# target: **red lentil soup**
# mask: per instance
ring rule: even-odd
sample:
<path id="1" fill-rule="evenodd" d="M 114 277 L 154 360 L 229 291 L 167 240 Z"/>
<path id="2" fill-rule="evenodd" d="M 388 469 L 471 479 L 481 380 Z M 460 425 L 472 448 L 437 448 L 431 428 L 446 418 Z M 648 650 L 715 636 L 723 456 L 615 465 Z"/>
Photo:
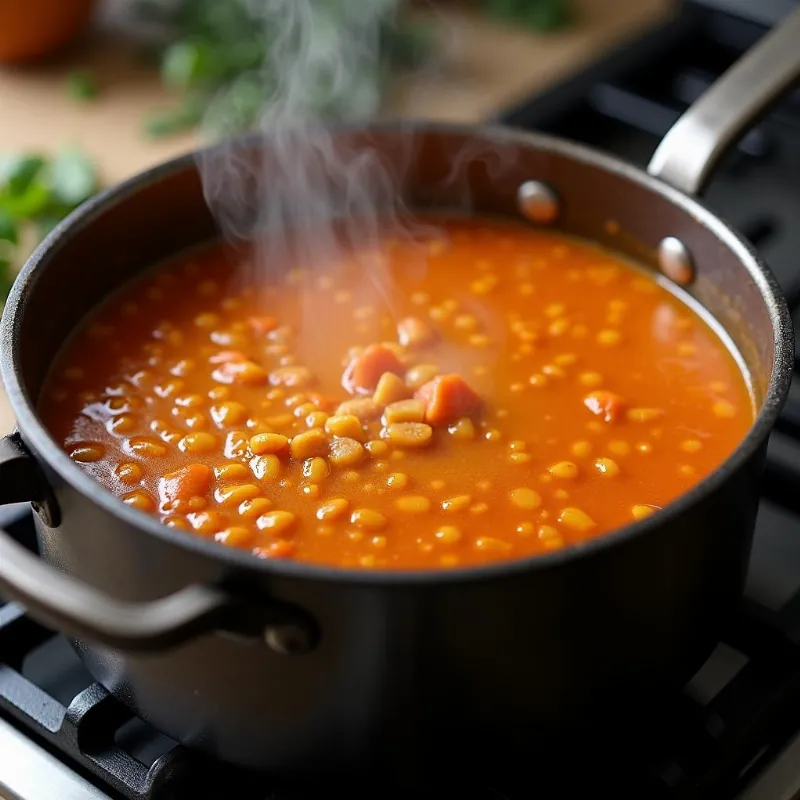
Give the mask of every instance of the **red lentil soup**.
<path id="1" fill-rule="evenodd" d="M 250 257 L 216 244 L 183 255 L 128 285 L 92 314 L 56 362 L 40 408 L 47 426 L 75 463 L 130 505 L 176 528 L 264 557 L 360 568 L 450 568 L 547 553 L 590 539 L 657 512 L 719 466 L 744 437 L 755 416 L 752 396 L 740 363 L 709 322 L 647 273 L 588 243 L 503 222 L 432 219 L 429 233 L 412 241 L 385 236 L 368 252 L 344 249 L 327 270 L 290 262 L 279 269 L 241 268 Z"/>

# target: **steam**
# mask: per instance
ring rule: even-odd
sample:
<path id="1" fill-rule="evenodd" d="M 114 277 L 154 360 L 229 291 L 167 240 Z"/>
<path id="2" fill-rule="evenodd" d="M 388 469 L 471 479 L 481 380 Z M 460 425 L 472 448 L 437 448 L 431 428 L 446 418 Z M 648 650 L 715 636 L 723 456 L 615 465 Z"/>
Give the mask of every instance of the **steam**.
<path id="1" fill-rule="evenodd" d="M 229 240 L 255 242 L 257 267 L 265 278 L 276 277 L 288 262 L 299 263 L 317 275 L 334 269 L 343 249 L 375 252 L 381 235 L 389 227 L 393 236 L 414 236 L 413 224 L 398 191 L 409 154 L 393 152 L 391 167 L 376 147 L 365 140 L 353 143 L 331 131 L 329 122 L 355 122 L 371 118 L 380 107 L 383 29 L 394 22 L 400 3 L 396 0 L 239 0 L 256 17 L 270 43 L 269 60 L 263 69 L 263 106 L 258 133 L 266 146 L 263 159 L 253 161 L 251 145 L 228 144 L 202 153 L 199 164 L 206 199 L 223 233 Z M 373 262 L 368 280 L 375 291 L 388 295 L 387 277 Z M 208 111 L 206 128 L 219 127 L 221 108 L 231 108 L 225 97 Z"/>

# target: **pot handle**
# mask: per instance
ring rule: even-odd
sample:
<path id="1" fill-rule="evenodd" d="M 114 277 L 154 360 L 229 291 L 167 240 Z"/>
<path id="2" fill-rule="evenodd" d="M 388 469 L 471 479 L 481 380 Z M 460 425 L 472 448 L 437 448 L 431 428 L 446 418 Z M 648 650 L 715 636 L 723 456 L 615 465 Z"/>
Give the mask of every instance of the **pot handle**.
<path id="1" fill-rule="evenodd" d="M 712 171 L 723 154 L 764 112 L 800 78 L 800 8 L 790 14 L 724 73 L 679 119 L 660 142 L 647 168 L 649 173 L 687 194 L 698 194 L 703 190 Z"/>
<path id="2" fill-rule="evenodd" d="M 43 624 L 70 636 L 127 651 L 161 651 L 177 646 L 205 633 L 221 630 L 262 637 L 271 649 L 283 655 L 307 652 L 316 644 L 316 629 L 311 619 L 300 610 L 278 602 L 237 599 L 223 588 L 201 585 L 190 585 L 169 596 L 152 601 L 130 602 L 119 600 L 78 580 L 44 561 L 17 542 L 5 531 L 0 530 L 0 593 L 24 606 L 31 616 Z M 44 481 L 35 462 L 16 434 L 0 438 L 0 504 L 30 501 Z"/>

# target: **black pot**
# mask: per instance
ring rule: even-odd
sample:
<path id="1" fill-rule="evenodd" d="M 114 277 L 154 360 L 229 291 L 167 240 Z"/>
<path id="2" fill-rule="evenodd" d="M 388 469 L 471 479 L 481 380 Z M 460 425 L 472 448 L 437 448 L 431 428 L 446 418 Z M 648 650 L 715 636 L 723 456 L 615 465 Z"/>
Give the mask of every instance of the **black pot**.
<path id="1" fill-rule="evenodd" d="M 389 164 L 412 146 L 416 155 L 400 189 L 409 205 L 527 217 L 603 243 L 678 280 L 726 328 L 748 364 L 759 403 L 758 418 L 742 444 L 716 472 L 660 513 L 594 541 L 545 556 L 449 572 L 369 572 L 262 560 L 165 526 L 119 501 L 73 464 L 40 423 L 35 408 L 49 365 L 82 316 L 117 287 L 164 257 L 216 235 L 193 156 L 183 157 L 141 175 L 88 202 L 52 233 L 33 255 L 13 288 L 2 320 L 2 372 L 20 430 L 0 444 L 0 500 L 34 502 L 41 560 L 0 534 L 0 588 L 38 618 L 75 638 L 78 652 L 94 676 L 135 712 L 177 740 L 233 763 L 289 775 L 377 769 L 397 774 L 455 749 L 464 759 L 493 740 L 515 745 L 576 727 L 609 702 L 629 701 L 682 683 L 708 655 L 741 595 L 758 503 L 758 484 L 767 438 L 787 394 L 794 358 L 790 318 L 775 281 L 746 242 L 684 191 L 696 191 L 724 146 L 800 72 L 800 11 L 733 69 L 667 136 L 650 169 L 673 184 L 588 149 L 551 138 L 505 130 L 430 125 L 378 127 L 334 133 L 352 148 L 374 147 Z M 248 139 L 237 143 L 241 157 L 258 162 L 270 146 Z M 497 155 L 490 163 L 476 156 L 447 181 L 464 150 Z M 609 233 L 613 219 L 625 235 Z"/>

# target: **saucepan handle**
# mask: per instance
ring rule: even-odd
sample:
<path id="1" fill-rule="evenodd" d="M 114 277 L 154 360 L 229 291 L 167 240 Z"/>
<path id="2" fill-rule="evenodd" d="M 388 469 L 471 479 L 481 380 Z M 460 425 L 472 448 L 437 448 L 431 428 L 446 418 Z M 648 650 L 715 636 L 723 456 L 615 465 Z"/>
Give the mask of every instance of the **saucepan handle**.
<path id="1" fill-rule="evenodd" d="M 236 598 L 226 590 L 215 586 L 190 585 L 169 596 L 146 602 L 122 601 L 84 583 L 49 564 L 14 540 L 8 532 L 0 530 L 0 594 L 23 605 L 31 616 L 47 626 L 73 637 L 127 651 L 163 651 L 209 632 L 223 630 L 260 636 L 271 649 L 283 655 L 305 652 L 315 646 L 317 636 L 314 622 L 301 612 L 281 603 L 269 601 L 263 604 Z M 35 462 L 16 434 L 0 438 L 0 503 L 5 504 L 32 500 L 42 480 Z"/>
<path id="2" fill-rule="evenodd" d="M 648 172 L 687 194 L 700 194 L 721 156 L 778 99 L 800 78 L 800 8 L 790 14 L 743 56 L 710 87 L 670 129 L 656 150 L 648 166 Z"/>

